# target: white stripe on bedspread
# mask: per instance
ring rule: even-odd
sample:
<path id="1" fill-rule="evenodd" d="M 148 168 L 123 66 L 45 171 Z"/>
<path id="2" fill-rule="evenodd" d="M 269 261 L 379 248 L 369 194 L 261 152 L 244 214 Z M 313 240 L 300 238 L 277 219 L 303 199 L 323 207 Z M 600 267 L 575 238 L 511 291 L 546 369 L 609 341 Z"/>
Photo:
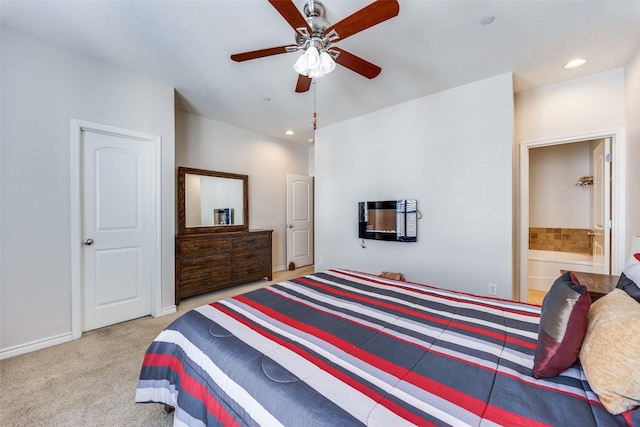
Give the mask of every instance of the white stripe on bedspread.
<path id="1" fill-rule="evenodd" d="M 416 283 L 408 282 L 399 282 L 395 280 L 388 280 L 381 277 L 369 274 L 347 270 L 335 269 L 321 272 L 324 274 L 349 280 L 354 282 L 389 290 L 387 286 L 381 286 L 374 282 L 382 282 L 393 287 L 397 288 L 398 291 L 402 291 L 402 288 L 409 288 L 421 293 L 426 292 L 430 294 L 453 299 L 474 302 L 480 302 L 488 306 L 493 306 L 501 311 L 505 309 L 523 312 L 529 312 L 533 314 L 540 314 L 540 307 L 532 305 L 524 305 L 518 302 L 475 295 L 462 293 Z M 312 275 L 314 279 L 318 278 Z M 414 295 L 414 293 L 409 294 Z"/>
<path id="2" fill-rule="evenodd" d="M 183 335 L 177 331 L 173 330 L 164 330 L 155 341 L 162 341 L 178 345 L 195 364 L 203 368 L 225 391 L 231 399 L 240 404 L 253 419 L 260 420 L 260 424 L 271 426 L 279 426 L 283 425 L 243 388 L 226 375 L 218 366 L 214 364 L 208 356 L 193 344 Z"/>
<path id="3" fill-rule="evenodd" d="M 153 381 L 153 387 L 142 387 L 139 385 L 136 391 L 135 402 L 164 402 L 168 405 L 176 407 L 176 398 L 175 387 L 168 382 L 165 378 L 164 380 L 159 380 Z M 151 380 L 146 380 L 145 383 L 148 384 L 152 382 Z"/>
<path id="4" fill-rule="evenodd" d="M 433 295 L 422 293 L 426 290 L 432 294 L 450 296 L 443 292 L 432 292 L 430 288 L 415 288 L 421 292 L 414 292 L 401 288 L 394 288 L 393 291 L 402 294 L 407 295 L 427 301 L 436 301 L 441 304 L 461 308 L 467 308 L 477 311 L 483 311 L 492 314 L 530 323 L 538 323 L 538 319 L 505 310 L 509 310 L 509 303 L 502 304 L 502 301 L 496 302 L 458 294 L 449 295 L 458 300 L 454 301 L 444 298 L 439 298 Z M 420 311 L 451 317 L 450 313 L 433 309 L 429 306 L 412 303 L 405 300 L 362 290 L 358 290 L 352 287 L 315 277 L 314 279 L 332 286 L 353 292 L 355 291 L 363 295 L 378 299 L 382 299 Z M 498 325 L 494 323 L 475 317 L 456 315 L 455 317 L 470 323 L 491 327 L 497 327 L 512 334 L 537 339 L 537 333 L 506 327 L 502 324 Z M 354 279 L 353 277 L 347 277 L 351 280 L 372 287 L 390 291 L 389 286 L 381 286 L 372 281 Z M 532 307 L 531 312 L 539 314 L 539 309 Z M 460 301 L 466 299 L 469 303 Z"/>

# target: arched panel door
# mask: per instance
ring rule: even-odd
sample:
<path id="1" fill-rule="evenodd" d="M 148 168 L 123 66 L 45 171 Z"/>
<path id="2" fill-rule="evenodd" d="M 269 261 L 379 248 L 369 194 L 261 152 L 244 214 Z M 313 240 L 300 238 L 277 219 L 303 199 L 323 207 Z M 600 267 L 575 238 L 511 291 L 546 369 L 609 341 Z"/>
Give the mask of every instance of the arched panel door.
<path id="1" fill-rule="evenodd" d="M 296 268 L 313 264 L 313 246 L 314 242 L 313 229 L 313 177 L 291 174 L 287 174 L 287 264 L 293 262 Z"/>

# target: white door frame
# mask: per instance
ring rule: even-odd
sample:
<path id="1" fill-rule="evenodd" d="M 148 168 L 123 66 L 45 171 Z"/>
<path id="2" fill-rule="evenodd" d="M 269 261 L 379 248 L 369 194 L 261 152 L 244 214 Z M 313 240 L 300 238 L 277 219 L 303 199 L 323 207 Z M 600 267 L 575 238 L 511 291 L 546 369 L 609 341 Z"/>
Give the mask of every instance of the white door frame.
<path id="1" fill-rule="evenodd" d="M 528 298 L 528 253 L 529 231 L 529 150 L 532 148 L 584 141 L 605 138 L 611 138 L 611 153 L 613 157 L 613 172 L 611 178 L 612 188 L 611 197 L 612 220 L 613 224 L 611 239 L 611 274 L 618 274 L 622 271 L 625 261 L 625 202 L 624 198 L 625 192 L 625 151 L 624 128 L 614 130 L 598 132 L 583 135 L 537 141 L 520 142 L 520 254 L 519 300 L 526 302 Z"/>
<path id="2" fill-rule="evenodd" d="M 81 190 L 82 164 L 81 156 L 82 152 L 82 132 L 87 131 L 118 135 L 151 143 L 152 149 L 152 154 L 155 158 L 152 167 L 152 186 L 156 188 L 151 197 L 155 207 L 151 212 L 152 220 L 156 225 L 155 231 L 152 235 L 151 274 L 151 315 L 155 317 L 161 314 L 161 170 L 161 136 L 154 135 L 76 119 L 72 118 L 70 122 L 70 133 L 71 173 L 70 177 L 71 185 L 71 210 L 70 214 L 71 224 L 71 299 L 72 339 L 79 339 L 82 334 L 82 204 Z"/>

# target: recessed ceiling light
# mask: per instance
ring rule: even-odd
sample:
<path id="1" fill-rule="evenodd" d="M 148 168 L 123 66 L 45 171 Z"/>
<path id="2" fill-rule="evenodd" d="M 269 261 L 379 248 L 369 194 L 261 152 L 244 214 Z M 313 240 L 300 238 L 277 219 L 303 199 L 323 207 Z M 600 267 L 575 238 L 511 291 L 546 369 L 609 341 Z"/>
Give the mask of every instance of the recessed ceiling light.
<path id="1" fill-rule="evenodd" d="M 294 135 L 294 132 L 291 130 L 287 130 L 285 133 L 288 135 Z"/>
<path id="2" fill-rule="evenodd" d="M 481 17 L 480 23 L 483 25 L 488 25 L 492 23 L 495 19 L 495 16 L 493 15 L 487 15 L 482 18 Z"/>
<path id="3" fill-rule="evenodd" d="M 587 62 L 587 60 L 582 58 L 578 58 L 573 60 L 572 60 L 566 64 L 564 66 L 565 69 L 570 69 L 579 67 L 583 65 Z"/>

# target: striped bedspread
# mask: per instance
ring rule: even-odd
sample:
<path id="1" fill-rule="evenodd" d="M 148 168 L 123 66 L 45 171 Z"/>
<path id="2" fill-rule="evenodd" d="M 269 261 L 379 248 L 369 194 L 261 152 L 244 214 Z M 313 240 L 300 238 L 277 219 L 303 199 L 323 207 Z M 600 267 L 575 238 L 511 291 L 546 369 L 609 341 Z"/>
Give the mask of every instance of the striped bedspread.
<path id="1" fill-rule="evenodd" d="M 175 407 L 174 425 L 350 426 L 455 425 L 561 426 L 624 425 L 640 421 L 640 410 L 614 417 L 607 413 L 591 390 L 578 363 L 556 378 L 537 380 L 530 376 L 538 331 L 539 307 L 449 291 L 413 283 L 396 281 L 347 270 L 330 270 L 290 280 L 192 310 L 174 322 L 152 342 L 144 359 L 136 395 L 136 402 L 159 402 Z"/>

